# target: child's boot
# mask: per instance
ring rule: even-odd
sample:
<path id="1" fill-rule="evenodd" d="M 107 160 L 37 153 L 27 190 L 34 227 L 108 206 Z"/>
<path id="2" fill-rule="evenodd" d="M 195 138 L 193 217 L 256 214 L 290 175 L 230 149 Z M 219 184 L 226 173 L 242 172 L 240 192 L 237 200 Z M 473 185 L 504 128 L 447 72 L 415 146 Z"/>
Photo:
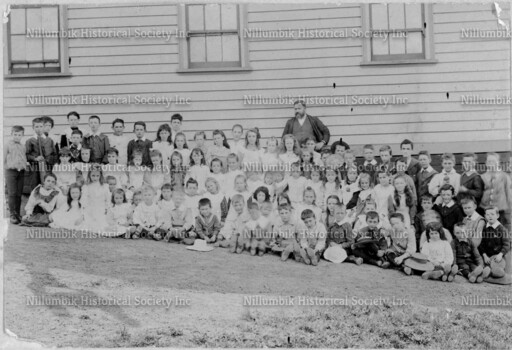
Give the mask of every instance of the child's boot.
<path id="1" fill-rule="evenodd" d="M 440 270 L 436 270 L 432 271 L 425 272 L 422 274 L 422 278 L 428 280 L 426 279 L 438 280 L 444 275 L 444 271 Z"/>
<path id="2" fill-rule="evenodd" d="M 311 260 L 310 260 L 306 251 L 304 248 L 301 248 L 300 251 L 300 255 L 302 259 L 306 265 L 310 265 L 311 264 Z"/>
<path id="3" fill-rule="evenodd" d="M 475 283 L 478 277 L 479 276 L 481 275 L 483 271 L 483 267 L 481 266 L 477 266 L 473 271 L 468 274 L 468 279 L 470 283 Z"/>
<path id="4" fill-rule="evenodd" d="M 290 244 L 285 248 L 281 254 L 281 261 L 286 261 L 289 257 L 293 250 L 293 245 Z"/>

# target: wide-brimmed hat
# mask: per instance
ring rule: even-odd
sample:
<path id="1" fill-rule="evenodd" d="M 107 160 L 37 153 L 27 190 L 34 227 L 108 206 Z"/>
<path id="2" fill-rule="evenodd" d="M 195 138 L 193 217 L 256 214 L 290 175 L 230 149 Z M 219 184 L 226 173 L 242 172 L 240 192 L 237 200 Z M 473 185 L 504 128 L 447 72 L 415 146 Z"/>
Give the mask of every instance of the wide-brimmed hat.
<path id="1" fill-rule="evenodd" d="M 196 239 L 193 245 L 186 248 L 189 250 L 193 250 L 197 251 L 206 252 L 210 251 L 214 249 L 212 246 L 208 246 L 207 242 L 204 240 L 200 239 Z"/>
<path id="2" fill-rule="evenodd" d="M 341 263 L 346 260 L 347 256 L 347 252 L 340 246 L 336 245 L 326 249 L 324 253 L 324 257 L 325 259 L 334 263 Z"/>
<path id="3" fill-rule="evenodd" d="M 434 266 L 427 258 L 424 254 L 418 253 L 412 253 L 410 258 L 405 259 L 403 263 L 404 265 L 405 266 L 410 268 L 414 270 L 423 271 L 432 271 L 434 270 Z"/>
<path id="4" fill-rule="evenodd" d="M 379 240 L 377 240 L 369 238 L 361 238 L 359 241 L 354 243 L 354 247 L 357 248 L 363 247 L 368 245 L 371 244 L 378 244 L 379 242 Z"/>

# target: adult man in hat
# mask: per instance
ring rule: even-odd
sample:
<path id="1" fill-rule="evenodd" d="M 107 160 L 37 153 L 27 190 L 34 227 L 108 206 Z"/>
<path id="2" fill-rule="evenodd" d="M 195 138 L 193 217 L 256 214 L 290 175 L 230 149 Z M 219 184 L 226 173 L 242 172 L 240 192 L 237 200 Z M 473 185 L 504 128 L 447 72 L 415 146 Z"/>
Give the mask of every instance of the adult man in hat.
<path id="1" fill-rule="evenodd" d="M 318 117 L 312 117 L 306 113 L 306 104 L 302 99 L 294 102 L 295 117 L 289 119 L 286 124 L 282 135 L 293 134 L 301 145 L 309 136 L 316 141 L 315 150 L 320 150 L 324 146 L 328 144 L 330 137 L 330 130 L 320 121 Z"/>

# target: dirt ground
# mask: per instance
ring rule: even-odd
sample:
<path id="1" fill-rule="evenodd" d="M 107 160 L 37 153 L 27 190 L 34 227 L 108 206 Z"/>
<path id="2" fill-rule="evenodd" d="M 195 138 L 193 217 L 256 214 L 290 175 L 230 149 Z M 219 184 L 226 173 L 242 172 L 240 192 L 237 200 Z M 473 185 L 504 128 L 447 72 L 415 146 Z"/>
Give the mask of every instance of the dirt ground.
<path id="1" fill-rule="evenodd" d="M 29 237 L 29 228 L 10 225 L 8 237 L 4 244 L 4 326 L 19 337 L 50 346 L 117 346 L 117 340 L 129 334 L 142 334 L 161 329 L 180 335 L 184 332 L 192 336 L 197 331 L 213 334 L 247 318 L 253 313 L 294 317 L 310 310 L 312 305 L 297 305 L 298 296 L 345 300 L 356 303 L 378 303 L 374 299 L 405 305 L 418 305 L 446 310 L 480 311 L 484 308 L 463 305 L 463 298 L 503 298 L 510 296 L 511 286 L 484 284 L 470 284 L 459 275 L 453 283 L 422 280 L 419 276 L 407 276 L 398 271 L 381 269 L 366 265 L 358 266 L 348 263 L 338 265 L 323 261 L 316 267 L 296 263 L 293 259 L 283 263 L 277 256 L 252 257 L 247 253 L 238 255 L 221 248 L 205 253 L 190 251 L 181 245 L 145 240 L 126 240 L 118 238 L 76 237 L 39 239 Z M 283 306 L 248 306 L 246 297 L 291 297 L 295 305 Z M 174 346 L 198 346 L 188 337 L 177 337 Z M 512 306 L 485 308 L 495 312 L 512 313 Z M 38 301 L 47 304 L 49 299 L 60 301 L 59 305 L 32 305 Z M 312 307 L 331 309 L 344 306 L 317 306 Z M 142 303 L 158 303 L 161 305 L 142 305 Z M 96 302 L 111 305 L 95 305 Z"/>

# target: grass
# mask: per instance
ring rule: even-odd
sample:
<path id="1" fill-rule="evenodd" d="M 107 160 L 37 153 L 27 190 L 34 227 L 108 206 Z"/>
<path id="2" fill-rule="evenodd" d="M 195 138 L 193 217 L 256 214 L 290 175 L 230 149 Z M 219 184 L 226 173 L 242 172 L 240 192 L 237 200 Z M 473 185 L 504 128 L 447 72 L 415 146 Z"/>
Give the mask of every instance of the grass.
<path id="1" fill-rule="evenodd" d="M 145 346 L 164 347 L 169 346 L 196 347 L 277 348 L 312 348 L 441 348 L 464 349 L 503 349 L 510 348 L 512 343 L 512 319 L 509 314 L 485 312 L 472 313 L 453 311 L 446 309 L 429 309 L 415 305 L 397 307 L 391 306 L 363 306 L 315 309 L 293 318 L 285 317 L 267 316 L 256 311 L 249 311 L 243 314 L 238 321 L 227 325 L 222 332 L 203 332 L 196 329 L 178 329 L 172 328 L 147 330 L 140 334 L 130 335 L 124 331 L 109 345 L 121 347 L 140 347 Z"/>

